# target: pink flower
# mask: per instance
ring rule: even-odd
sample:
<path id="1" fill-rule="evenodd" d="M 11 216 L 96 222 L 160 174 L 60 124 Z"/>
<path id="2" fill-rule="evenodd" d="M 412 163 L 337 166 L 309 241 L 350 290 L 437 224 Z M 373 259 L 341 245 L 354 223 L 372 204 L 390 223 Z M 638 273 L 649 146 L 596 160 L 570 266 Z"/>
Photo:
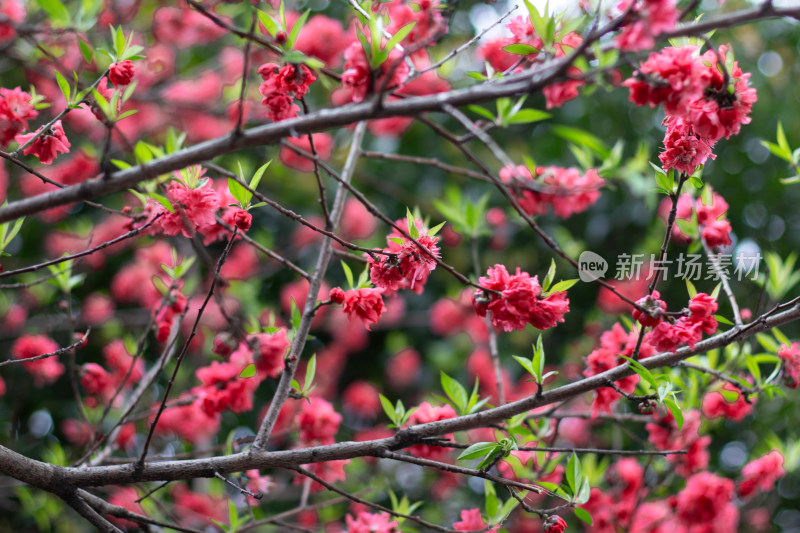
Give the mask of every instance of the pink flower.
<path id="1" fill-rule="evenodd" d="M 220 199 L 210 181 L 196 188 L 190 188 L 180 181 L 174 180 L 168 184 L 166 194 L 172 205 L 174 212 L 169 212 L 164 207 L 159 205 L 159 209 L 163 214 L 155 224 L 165 235 L 174 235 L 181 234 L 189 238 L 197 231 L 204 232 L 212 229 L 216 224 L 215 214 L 220 205 Z M 204 168 L 199 171 L 200 177 L 204 172 Z"/>
<path id="2" fill-rule="evenodd" d="M 247 489 L 255 495 L 268 493 L 274 484 L 272 480 L 269 476 L 261 476 L 260 472 L 256 468 L 245 472 L 248 482 L 246 486 Z M 247 500 L 248 504 L 252 506 L 259 506 L 262 502 L 258 499 L 248 495 Z"/>
<path id="3" fill-rule="evenodd" d="M 545 533 L 563 533 L 567 528 L 567 524 L 564 519 L 557 515 L 550 515 L 545 521 L 543 525 Z"/>
<path id="4" fill-rule="evenodd" d="M 484 530 L 487 526 L 480 513 L 480 509 L 474 508 L 475 509 L 463 510 L 460 513 L 461 520 L 453 524 L 453 529 L 457 531 L 462 531 L 466 532 L 471 531 L 479 531 Z"/>
<path id="5" fill-rule="evenodd" d="M 535 275 L 532 279 L 529 274 L 517 268 L 516 274 L 510 275 L 504 266 L 499 264 L 487 270 L 487 276 L 479 279 L 481 286 L 488 290 L 476 290 L 473 299 L 473 304 L 479 316 L 486 316 L 488 312 L 493 326 L 508 331 L 524 329 L 528 322 L 538 329 L 547 329 L 564 320 L 564 314 L 569 311 L 569 302 L 564 291 L 553 293 L 544 298 L 541 297 L 542 290 Z"/>
<path id="6" fill-rule="evenodd" d="M 226 498 L 192 491 L 182 482 L 173 486 L 172 495 L 174 502 L 174 511 L 179 519 L 178 523 L 184 527 L 201 528 L 213 527 L 212 519 L 221 522 L 227 521 L 228 507 Z"/>
<path id="7" fill-rule="evenodd" d="M 141 505 L 137 500 L 140 498 L 139 492 L 133 487 L 121 487 L 113 491 L 109 497 L 108 502 L 110 504 L 125 508 L 129 511 L 142 515 L 146 514 Z M 138 529 L 139 524 L 128 520 L 117 518 L 110 518 L 117 526 L 132 530 Z"/>
<path id="8" fill-rule="evenodd" d="M 658 450 L 667 450 L 685 449 L 689 452 L 684 455 L 670 455 L 667 460 L 674 465 L 676 473 L 685 477 L 707 468 L 709 460 L 709 455 L 707 448 L 711 440 L 707 435 L 702 437 L 698 434 L 701 423 L 700 411 L 694 410 L 684 413 L 684 426 L 679 430 L 671 413 L 667 412 L 664 416 L 656 415 L 655 422 L 646 424 L 646 429 L 649 434 L 649 440 Z"/>
<path id="9" fill-rule="evenodd" d="M 370 256 L 368 261 L 370 265 L 370 277 L 373 284 L 383 289 L 388 296 L 399 289 L 409 288 L 417 293 L 421 293 L 429 275 L 436 267 L 437 261 L 442 256 L 438 245 L 439 237 L 427 235 L 427 231 L 422 225 L 422 221 L 417 219 L 414 223 L 420 235 L 416 239 L 419 246 L 398 232 L 393 232 L 387 236 L 388 247 L 383 250 L 392 254 L 380 256 L 377 260 Z M 398 220 L 397 225 L 408 232 L 408 224 L 406 220 Z"/>
<path id="10" fill-rule="evenodd" d="M 361 43 L 355 40 L 344 52 L 344 71 L 341 78 L 342 85 L 349 99 L 354 102 L 360 102 L 365 99 L 367 95 L 380 88 L 389 89 L 396 89 L 402 86 L 409 74 L 409 67 L 402 58 L 403 54 L 395 49 L 391 51 L 387 60 L 380 66 L 378 71 L 373 75 Z"/>
<path id="11" fill-rule="evenodd" d="M 668 128 L 664 140 L 664 150 L 659 156 L 665 171 L 672 169 L 690 175 L 694 172 L 697 167 L 704 164 L 710 156 L 713 160 L 717 156 L 711 152 L 714 143 L 696 135 L 692 130 L 690 125 L 683 119 L 679 117 L 667 117 L 666 121 Z"/>
<path id="12" fill-rule="evenodd" d="M 643 327 L 655 327 L 662 319 L 662 314 L 667 308 L 667 304 L 662 300 L 660 300 L 660 293 L 654 290 L 652 294 L 644 297 L 636 301 L 638 305 L 644 308 L 646 312 L 639 311 L 635 307 L 632 312 L 634 320 L 637 320 Z"/>
<path id="13" fill-rule="evenodd" d="M 99 365 L 95 363 L 89 363 L 82 366 L 80 380 L 81 384 L 88 394 L 101 397 L 106 401 L 114 392 L 114 385 L 108 372 Z"/>
<path id="14" fill-rule="evenodd" d="M 685 488 L 678 494 L 675 512 L 682 525 L 691 528 L 690 531 L 705 531 L 719 533 L 737 530 L 739 518 L 738 510 L 732 502 L 734 495 L 734 484 L 731 480 L 722 478 L 709 472 L 701 472 L 690 477 L 687 481 Z"/>
<path id="15" fill-rule="evenodd" d="M 600 338 L 600 345 L 586 357 L 587 368 L 583 372 L 584 376 L 589 377 L 599 374 L 620 365 L 625 361 L 619 355 L 632 356 L 638 340 L 638 334 L 634 331 L 628 332 L 617 322 L 610 330 L 603 333 Z M 601 387 L 595 391 L 595 398 L 592 405 L 592 413 L 594 417 L 601 411 L 611 412 L 612 406 L 621 396 L 611 387 Z M 638 376 L 633 375 L 614 382 L 622 390 L 629 393 L 634 391 L 639 380 Z M 643 359 L 654 354 L 653 347 L 647 342 L 643 342 L 639 351 L 639 357 Z"/>
<path id="16" fill-rule="evenodd" d="M 648 336 L 649 341 L 658 351 L 676 351 L 678 346 L 686 344 L 691 348 L 702 339 L 702 333 L 713 334 L 719 325 L 713 315 L 718 307 L 716 300 L 705 293 L 698 293 L 689 303 L 690 315 L 681 317 L 673 323 L 664 320 L 656 326 Z"/>
<path id="17" fill-rule="evenodd" d="M 709 247 L 714 248 L 720 246 L 727 246 L 731 244 L 730 234 L 732 230 L 730 223 L 726 220 L 715 220 L 704 227 L 701 233 L 702 239 L 707 243 Z"/>
<path id="18" fill-rule="evenodd" d="M 547 85 L 542 91 L 546 100 L 546 108 L 549 109 L 560 107 L 565 103 L 578 97 L 578 88 L 585 84 L 584 80 L 569 79 L 565 81 Z M 580 71 L 573 67 L 567 70 L 567 74 L 580 74 Z"/>
<path id="19" fill-rule="evenodd" d="M 286 146 L 282 146 L 280 150 L 280 160 L 288 167 L 303 172 L 313 172 L 314 168 L 314 161 L 298 154 Z M 314 143 L 314 147 L 320 159 L 325 160 L 330 159 L 333 148 L 333 139 L 330 134 L 324 133 L 313 133 L 312 138 Z M 313 154 L 307 135 L 297 137 L 287 137 L 286 142 L 310 154 Z"/>
<path id="20" fill-rule="evenodd" d="M 55 341 L 44 335 L 23 335 L 16 340 L 11 348 L 11 356 L 16 359 L 26 359 L 58 351 L 60 347 Z M 33 376 L 35 385 L 39 387 L 53 383 L 64 373 L 65 368 L 58 360 L 58 355 L 22 364 L 25 370 Z"/>
<path id="21" fill-rule="evenodd" d="M 447 419 L 456 418 L 457 414 L 453 408 L 448 404 L 441 406 L 434 407 L 429 402 L 422 402 L 410 416 L 408 424 L 410 426 L 438 421 Z M 408 452 L 415 456 L 435 460 L 439 460 L 447 455 L 450 450 L 444 447 L 431 446 L 423 444 L 418 444 L 408 448 Z M 451 439 L 452 433 L 441 437 L 443 439 Z"/>
<path id="22" fill-rule="evenodd" d="M 272 378 L 277 378 L 283 370 L 285 365 L 284 361 L 284 357 L 290 345 L 289 339 L 286 329 L 282 328 L 271 334 L 265 333 L 261 333 L 248 336 L 248 344 L 254 347 L 258 356 L 255 362 L 258 371 Z"/>
<path id="23" fill-rule="evenodd" d="M 390 515 L 384 512 L 372 514 L 364 512 L 359 512 L 355 520 L 349 513 L 345 518 L 347 527 L 347 533 L 400 533 L 399 525 L 397 521 L 392 520 Z"/>
<path id="24" fill-rule="evenodd" d="M 39 158 L 42 164 L 49 165 L 61 153 L 68 153 L 71 146 L 65 134 L 60 119 L 54 123 L 52 127 L 34 140 L 35 141 L 23 150 L 23 154 L 28 155 L 32 154 Z M 41 131 L 44 126 L 34 133 L 22 134 L 15 135 L 15 139 L 21 146 Z"/>
<path id="25" fill-rule="evenodd" d="M 521 188 L 516 198 L 522 209 L 530 215 L 544 214 L 548 205 L 552 208 L 553 212 L 561 218 L 567 218 L 577 213 L 583 212 L 600 198 L 599 188 L 603 186 L 604 182 L 595 169 L 589 169 L 583 176 L 576 168 L 548 167 L 536 167 L 536 181 L 527 168 L 521 165 L 514 168 L 504 167 L 499 174 L 502 181 L 511 184 L 512 191 L 516 191 L 515 182 L 523 186 L 529 185 L 529 188 Z M 537 189 L 543 189 L 542 193 Z"/>
<path id="26" fill-rule="evenodd" d="M 708 419 L 723 418 L 738 422 L 745 418 L 752 410 L 752 403 L 748 403 L 740 390 L 730 383 L 726 383 L 722 388 L 730 394 L 735 394 L 735 400 L 731 402 L 726 399 L 721 392 L 715 391 L 705 395 L 702 402 L 702 412 Z"/>
<path id="27" fill-rule="evenodd" d="M 317 14 L 309 18 L 301 30 L 293 47 L 309 56 L 315 57 L 325 62 L 328 68 L 336 68 L 341 58 L 342 52 L 350 42 L 346 35 L 341 22 L 321 14 Z"/>
<path id="28" fill-rule="evenodd" d="M 252 401 L 254 392 L 258 385 L 258 380 L 253 378 L 239 378 L 242 370 L 238 365 L 225 362 L 212 361 L 211 365 L 196 370 L 196 377 L 201 381 L 202 385 L 193 389 L 197 397 L 197 402 L 201 409 L 209 416 L 228 410 L 237 413 L 248 411 L 253 407 Z"/>
<path id="29" fill-rule="evenodd" d="M 478 54 L 482 60 L 488 62 L 493 69 L 498 72 L 503 72 L 509 69 L 519 60 L 520 56 L 511 53 L 503 50 L 504 47 L 515 43 L 514 39 L 507 37 L 501 37 L 484 43 L 478 50 Z"/>
<path id="30" fill-rule="evenodd" d="M 237 209 L 233 212 L 233 216 L 232 216 L 234 224 L 240 232 L 246 232 L 250 229 L 252 222 L 252 215 L 248 212 L 242 209 Z"/>
<path id="31" fill-rule="evenodd" d="M 18 133 L 28 128 L 28 120 L 35 118 L 38 114 L 33 105 L 31 95 L 23 91 L 18 87 L 10 89 L 0 87 L 0 145 L 7 145 Z M 2 24 L 0 24 L 0 34 L 2 34 Z"/>
<path id="32" fill-rule="evenodd" d="M 130 83 L 134 75 L 134 67 L 131 60 L 125 60 L 118 63 L 112 63 L 109 67 L 108 79 L 116 86 L 124 86 Z"/>
<path id="33" fill-rule="evenodd" d="M 729 207 L 727 203 L 722 196 L 716 193 L 712 193 L 712 200 L 710 205 L 706 205 L 701 198 L 695 202 L 695 208 L 697 215 L 699 224 L 704 225 L 710 224 L 726 213 Z"/>
<path id="34" fill-rule="evenodd" d="M 741 498 L 746 498 L 753 495 L 757 491 L 765 492 L 770 491 L 774 488 L 776 481 L 785 475 L 784 462 L 784 458 L 780 451 L 773 450 L 765 455 L 748 463 L 743 468 L 741 474 L 742 478 L 738 485 L 737 492 Z"/>
<path id="35" fill-rule="evenodd" d="M 311 70 L 306 65 L 299 65 L 287 64 L 281 67 L 274 63 L 265 63 L 259 67 L 258 72 L 264 81 L 259 87 L 259 91 L 263 97 L 261 104 L 267 107 L 267 116 L 276 122 L 296 116 L 300 108 L 293 103 L 293 98 L 299 99 L 303 98 L 316 78 Z"/>
<path id="36" fill-rule="evenodd" d="M 342 393 L 342 401 L 345 407 L 349 412 L 353 413 L 362 418 L 373 419 L 381 412 L 381 407 L 378 390 L 374 385 L 362 380 L 357 380 L 350 384 Z"/>
<path id="37" fill-rule="evenodd" d="M 208 414 L 197 401 L 185 405 L 180 405 L 166 409 L 162 414 L 156 429 L 156 435 L 174 435 L 187 442 L 194 444 L 207 442 L 219 432 L 221 418 L 219 413 Z M 190 400 L 191 395 L 187 393 L 178 398 L 182 400 Z M 154 410 L 159 406 L 155 405 Z"/>
<path id="38" fill-rule="evenodd" d="M 784 344 L 780 348 L 777 353 L 782 362 L 783 370 L 783 382 L 790 388 L 797 388 L 800 383 L 800 348 L 797 342 L 793 342 L 790 347 Z"/>
<path id="39" fill-rule="evenodd" d="M 653 47 L 655 43 L 654 38 L 663 33 L 674 29 L 679 17 L 679 13 L 677 9 L 675 0 L 622 0 L 618 6 L 618 10 L 625 11 L 631 7 L 631 3 L 635 3 L 633 9 L 628 18 L 634 21 L 626 26 L 614 39 L 621 50 L 632 51 L 646 50 Z"/>
<path id="40" fill-rule="evenodd" d="M 343 311 L 351 318 L 356 317 L 360 319 L 369 331 L 370 325 L 376 323 L 385 309 L 383 300 L 381 295 L 385 290 L 381 288 L 363 288 L 361 289 L 352 289 L 344 292 L 343 307 Z M 339 299 L 338 293 L 335 293 L 335 297 Z"/>
<path id="41" fill-rule="evenodd" d="M 333 444 L 337 432 L 342 418 L 340 414 L 336 412 L 331 404 L 322 398 L 314 397 L 307 402 L 303 402 L 300 411 L 296 417 L 296 422 L 300 429 L 300 438 L 304 444 L 309 445 L 317 443 L 322 445 Z"/>
<path id="42" fill-rule="evenodd" d="M 20 0 L 5 0 L 0 3 L 0 15 L 3 15 L 8 21 L 0 22 L 0 42 L 6 41 L 16 35 L 15 25 L 19 24 L 24 20 L 26 13 L 26 7 L 24 2 Z"/>

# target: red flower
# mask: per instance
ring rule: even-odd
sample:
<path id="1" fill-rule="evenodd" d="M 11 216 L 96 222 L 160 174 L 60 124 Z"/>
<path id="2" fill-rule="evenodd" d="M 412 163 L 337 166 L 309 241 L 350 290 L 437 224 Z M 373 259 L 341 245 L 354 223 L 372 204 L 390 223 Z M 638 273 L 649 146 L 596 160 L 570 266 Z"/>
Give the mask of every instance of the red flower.
<path id="1" fill-rule="evenodd" d="M 634 6 L 628 18 L 635 21 L 625 26 L 615 40 L 619 48 L 626 51 L 636 51 L 647 50 L 655 45 L 654 37 L 673 29 L 678 21 L 679 15 L 675 0 L 623 0 L 618 4 L 618 9 L 623 12 L 629 9 L 633 2 Z"/>
<path id="2" fill-rule="evenodd" d="M 563 533 L 567 528 L 567 524 L 564 519 L 557 515 L 550 515 L 545 521 L 543 525 L 545 533 Z"/>
<path id="3" fill-rule="evenodd" d="M 239 230 L 241 232 L 246 232 L 250 229 L 252 222 L 252 215 L 248 212 L 242 209 L 236 209 L 233 214 L 233 220 L 235 225 Z"/>
<path id="4" fill-rule="evenodd" d="M 777 480 L 785 475 L 784 462 L 784 458 L 780 451 L 773 450 L 765 455 L 748 463 L 742 470 L 742 479 L 739 483 L 737 492 L 742 499 L 752 495 L 757 491 L 762 491 L 764 492 L 772 490 Z"/>
<path id="5" fill-rule="evenodd" d="M 715 220 L 703 228 L 701 235 L 704 241 L 712 248 L 719 246 L 727 246 L 731 244 L 730 234 L 732 230 L 730 223 L 726 220 Z"/>
<path id="6" fill-rule="evenodd" d="M 659 299 L 660 295 L 658 291 L 654 290 L 652 294 L 644 297 L 636 301 L 636 304 L 644 308 L 646 312 L 639 311 L 635 307 L 632 312 L 633 318 L 646 327 L 655 327 L 662 319 L 662 314 L 667 308 L 667 304 L 663 301 Z"/>
<path id="7" fill-rule="evenodd" d="M 108 79 L 116 86 L 124 85 L 128 85 L 131 81 L 134 75 L 134 68 L 131 60 L 125 60 L 118 63 L 112 63 L 109 67 Z"/>
<path id="8" fill-rule="evenodd" d="M 564 320 L 564 314 L 569 311 L 569 302 L 564 291 L 554 293 L 545 298 L 540 298 L 542 290 L 535 275 L 532 279 L 529 274 L 517 268 L 516 274 L 510 275 L 504 266 L 499 264 L 487 270 L 487 277 L 480 277 L 479 283 L 490 291 L 477 290 L 473 297 L 473 304 L 480 317 L 490 313 L 492 326 L 508 331 L 524 329 L 528 322 L 538 329 L 547 329 Z"/>
<path id="9" fill-rule="evenodd" d="M 409 67 L 402 58 L 403 54 L 396 49 L 391 50 L 388 59 L 381 64 L 377 73 L 372 73 L 362 45 L 359 41 L 354 41 L 344 52 L 345 64 L 341 79 L 345 94 L 352 102 L 360 102 L 369 94 L 382 86 L 386 89 L 399 88 L 405 81 L 409 73 Z M 391 77 L 387 79 L 391 71 Z"/>
<path id="10" fill-rule="evenodd" d="M 13 89 L 0 88 L 0 145 L 7 145 L 18 133 L 28 128 L 28 120 L 36 117 L 38 113 L 34 108 L 31 95 L 21 90 L 20 86 Z M 0 34 L 2 34 L 2 24 L 0 24 Z"/>
<path id="11" fill-rule="evenodd" d="M 64 132 L 61 121 L 57 120 L 49 130 L 40 135 L 28 146 L 22 151 L 26 155 L 33 155 L 37 156 L 42 164 L 49 165 L 61 153 L 68 153 L 71 146 Z M 44 126 L 34 133 L 22 134 L 15 135 L 15 139 L 21 146 L 41 131 Z"/>
<path id="12" fill-rule="evenodd" d="M 468 532 L 484 530 L 487 526 L 481 515 L 480 511 L 477 507 L 473 509 L 465 510 L 460 511 L 460 516 L 461 520 L 453 524 L 453 529 L 456 531 L 461 531 Z"/>
<path id="13" fill-rule="evenodd" d="M 372 514 L 364 512 L 359 512 L 355 520 L 349 514 L 345 517 L 347 528 L 346 533 L 397 533 L 400 531 L 398 522 L 391 519 L 392 517 L 386 512 Z"/>
<path id="14" fill-rule="evenodd" d="M 58 351 L 59 347 L 55 341 L 44 335 L 23 335 L 17 339 L 11 348 L 11 356 L 16 359 L 26 359 Z M 52 356 L 40 360 L 23 363 L 25 370 L 34 376 L 34 382 L 37 387 L 52 383 L 62 375 L 65 369 L 56 356 Z"/>
<path id="15" fill-rule="evenodd" d="M 735 399 L 731 402 L 719 391 L 711 392 L 704 396 L 702 403 L 702 412 L 708 419 L 723 418 L 738 422 L 745 418 L 753 409 L 752 403 L 748 403 L 740 390 L 730 383 L 726 383 L 722 388 L 729 394 L 735 394 Z"/>
<path id="16" fill-rule="evenodd" d="M 422 402 L 418 407 L 411 415 L 408 422 L 409 426 L 434 422 L 447 419 L 456 418 L 457 414 L 453 408 L 448 404 L 441 406 L 434 407 L 428 402 Z M 432 446 L 421 444 L 408 447 L 408 452 L 415 456 L 434 460 L 438 460 L 447 455 L 450 450 L 444 447 Z M 446 440 L 452 438 L 452 433 L 441 437 Z"/>
<path id="17" fill-rule="evenodd" d="M 309 445 L 316 443 L 323 445 L 332 444 L 338 431 L 342 418 L 340 414 L 336 412 L 331 404 L 327 401 L 321 398 L 314 397 L 307 402 L 303 402 L 300 412 L 296 415 L 296 422 L 300 429 L 300 438 L 304 444 Z"/>
<path id="18" fill-rule="evenodd" d="M 370 330 L 370 324 L 376 323 L 385 309 L 383 300 L 381 295 L 385 289 L 379 288 L 363 288 L 349 290 L 344 293 L 343 311 L 352 319 L 355 316 L 361 319 L 367 329 Z"/>
<path id="19" fill-rule="evenodd" d="M 784 344 L 780 348 L 777 353 L 782 362 L 783 368 L 783 379 L 788 388 L 797 388 L 800 383 L 800 349 L 798 346 L 798 342 L 794 342 L 790 347 Z"/>
<path id="20" fill-rule="evenodd" d="M 682 118 L 668 116 L 665 120 L 668 126 L 663 143 L 664 151 L 658 156 L 666 172 L 671 169 L 691 175 L 698 166 L 705 164 L 708 158 L 714 159 L 717 157 L 711 151 L 714 143 L 695 134 L 690 125 Z"/>

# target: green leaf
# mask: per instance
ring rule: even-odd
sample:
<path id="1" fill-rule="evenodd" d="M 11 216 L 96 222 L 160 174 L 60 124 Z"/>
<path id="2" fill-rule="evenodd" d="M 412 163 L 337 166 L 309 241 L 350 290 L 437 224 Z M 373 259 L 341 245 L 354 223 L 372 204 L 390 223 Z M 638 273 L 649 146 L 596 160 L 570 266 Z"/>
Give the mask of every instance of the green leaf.
<path id="1" fill-rule="evenodd" d="M 542 375 L 544 368 L 545 357 L 545 353 L 543 348 L 542 337 L 540 333 L 533 348 L 532 366 L 538 377 L 543 381 Z"/>
<path id="2" fill-rule="evenodd" d="M 457 458 L 459 460 L 472 460 L 484 457 L 493 450 L 502 448 L 500 444 L 491 442 L 479 442 L 470 446 L 461 453 Z"/>
<path id="3" fill-rule="evenodd" d="M 512 54 L 525 56 L 538 53 L 539 50 L 536 48 L 527 44 L 515 43 L 503 47 L 502 50 L 503 50 Z"/>
<path id="4" fill-rule="evenodd" d="M 546 292 L 548 291 L 551 284 L 555 276 L 556 270 L 556 265 L 554 259 L 551 259 L 551 263 L 547 273 L 542 283 L 542 289 Z"/>
<path id="5" fill-rule="evenodd" d="M 495 517 L 498 511 L 499 505 L 498 499 L 493 484 L 489 480 L 485 480 L 485 503 L 487 515 L 490 520 Z"/>
<path id="6" fill-rule="evenodd" d="M 68 25 L 71 19 L 70 13 L 66 6 L 59 0 L 37 0 L 37 2 L 50 16 L 50 21 L 54 27 L 58 27 Z"/>
<path id="7" fill-rule="evenodd" d="M 585 146 L 597 154 L 601 159 L 605 159 L 609 156 L 610 151 L 603 141 L 598 137 L 590 133 L 580 129 L 566 126 L 559 125 L 553 127 L 553 131 L 559 136 L 580 146 Z"/>
<path id="8" fill-rule="evenodd" d="M 379 393 L 379 398 L 382 406 L 387 416 L 392 422 L 396 424 L 395 415 L 395 409 L 393 405 L 384 395 Z"/>
<path id="9" fill-rule="evenodd" d="M 567 469 L 567 481 L 574 495 L 580 487 L 579 484 L 582 479 L 582 474 L 580 460 L 575 452 L 573 452 L 568 462 Z"/>
<path id="10" fill-rule="evenodd" d="M 92 48 L 86 43 L 81 39 L 79 39 L 79 47 L 86 62 L 91 63 L 94 57 L 94 52 Z"/>
<path id="11" fill-rule="evenodd" d="M 719 323 L 727 325 L 734 325 L 734 323 L 729 320 L 721 315 L 714 315 L 714 317 L 717 321 Z"/>
<path id="12" fill-rule="evenodd" d="M 619 356 L 627 361 L 632 369 L 641 377 L 649 383 L 654 389 L 658 389 L 658 385 L 654 377 L 650 371 L 644 367 L 638 362 L 629 357 L 620 354 Z"/>
<path id="13" fill-rule="evenodd" d="M 407 220 L 408 232 L 410 236 L 414 239 L 418 239 L 419 235 L 419 231 L 415 223 L 415 217 L 407 206 L 407 214 L 406 216 Z"/>
<path id="14" fill-rule="evenodd" d="M 291 321 L 293 329 L 297 330 L 299 328 L 302 318 L 301 313 L 294 299 L 295 298 L 291 298 Z"/>
<path id="15" fill-rule="evenodd" d="M 56 71 L 56 76 L 58 85 L 61 91 L 65 98 L 67 104 L 69 105 L 71 101 L 71 88 L 68 81 L 64 77 L 60 72 Z"/>
<path id="16" fill-rule="evenodd" d="M 466 409 L 468 398 L 467 393 L 464 387 L 445 373 L 441 372 L 440 380 L 443 389 L 460 413 L 463 413 Z"/>
<path id="17" fill-rule="evenodd" d="M 493 122 L 495 119 L 494 115 L 488 110 L 480 106 L 476 105 L 468 105 L 467 109 Z"/>
<path id="18" fill-rule="evenodd" d="M 696 297 L 697 293 L 698 294 L 697 290 L 692 282 L 688 279 L 686 279 L 687 292 L 688 292 L 690 299 Z"/>
<path id="19" fill-rule="evenodd" d="M 247 204 L 246 199 L 246 195 L 250 193 L 235 179 L 231 177 L 232 178 L 228 178 L 228 183 L 229 191 L 234 198 L 236 199 L 240 206 L 240 207 L 244 208 Z"/>
<path id="20" fill-rule="evenodd" d="M 583 476 L 580 486 L 575 497 L 575 502 L 579 504 L 583 504 L 589 501 L 590 497 L 590 492 L 591 486 L 587 477 Z"/>
<path id="21" fill-rule="evenodd" d="M 573 510 L 575 517 L 588 525 L 593 525 L 592 517 L 590 513 L 584 509 L 579 507 L 574 507 Z"/>
<path id="22" fill-rule="evenodd" d="M 548 292 L 551 294 L 568 290 L 577 283 L 580 279 L 571 279 L 569 280 L 563 280 L 559 282 L 552 286 Z"/>
<path id="23" fill-rule="evenodd" d="M 258 14 L 259 21 L 267 30 L 273 38 L 277 33 L 281 31 L 280 27 L 278 25 L 270 15 L 260 10 L 259 9 Z"/>
<path id="24" fill-rule="evenodd" d="M 511 356 L 526 370 L 532 375 L 537 378 L 538 382 L 540 375 L 537 374 L 532 364 L 531 360 L 515 355 Z"/>
<path id="25" fill-rule="evenodd" d="M 352 271 L 348 265 L 343 261 L 341 261 L 342 268 L 344 272 L 347 281 L 351 290 L 354 288 L 354 280 Z"/>
<path id="26" fill-rule="evenodd" d="M 543 111 L 528 108 L 521 110 L 507 120 L 507 124 L 524 124 L 536 122 L 550 118 L 550 114 Z"/>
<path id="27" fill-rule="evenodd" d="M 427 234 L 432 237 L 436 235 L 444 226 L 447 222 L 445 221 L 432 228 L 428 230 Z"/>
<path id="28" fill-rule="evenodd" d="M 407 37 L 413 29 L 417 22 L 415 21 L 402 27 L 396 31 L 392 38 L 388 40 L 385 49 L 389 51 L 393 49 Z"/>
<path id="29" fill-rule="evenodd" d="M 174 209 L 170 201 L 165 197 L 157 193 L 153 192 L 149 196 L 153 198 L 157 201 L 166 209 L 171 213 L 174 213 Z"/>
<path id="30" fill-rule="evenodd" d="M 762 333 L 757 333 L 756 338 L 765 350 L 776 354 L 780 347 L 776 341 L 770 336 L 766 334 Z"/>
<path id="31" fill-rule="evenodd" d="M 316 371 L 316 354 L 311 356 L 311 357 L 306 368 L 306 374 L 304 380 L 304 384 L 303 391 L 306 392 L 310 391 L 310 389 L 313 383 Z"/>
<path id="32" fill-rule="evenodd" d="M 241 371 L 240 376 L 242 378 L 248 378 L 252 377 L 256 375 L 256 368 L 254 364 L 249 364 Z"/>
<path id="33" fill-rule="evenodd" d="M 672 414 L 679 430 L 681 430 L 683 426 L 684 420 L 680 406 L 672 399 L 668 398 L 664 400 L 664 403 Z"/>
<path id="34" fill-rule="evenodd" d="M 291 49 L 294 45 L 299 34 L 302 28 L 305 24 L 311 11 L 307 10 L 297 19 L 287 37 L 287 48 Z"/>

